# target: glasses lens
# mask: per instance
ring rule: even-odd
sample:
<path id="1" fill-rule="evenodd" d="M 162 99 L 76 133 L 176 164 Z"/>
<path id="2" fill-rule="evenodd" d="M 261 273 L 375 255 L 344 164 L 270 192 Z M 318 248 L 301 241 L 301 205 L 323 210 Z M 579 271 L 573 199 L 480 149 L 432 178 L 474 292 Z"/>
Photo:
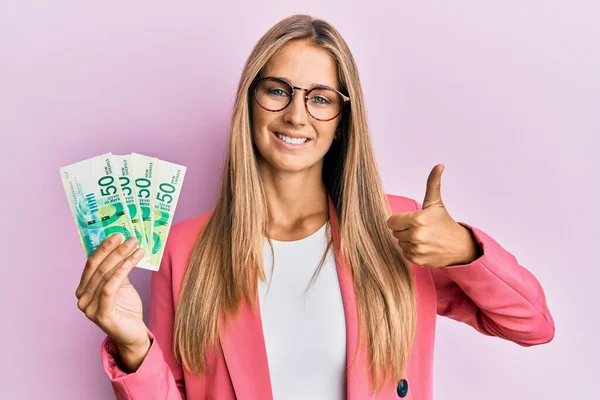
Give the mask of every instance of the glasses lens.
<path id="1" fill-rule="evenodd" d="M 260 106 L 271 111 L 278 111 L 283 109 L 290 103 L 292 95 L 292 88 L 286 82 L 276 79 L 269 78 L 259 81 L 255 88 L 255 97 Z"/>
<path id="2" fill-rule="evenodd" d="M 343 100 L 339 93 L 333 90 L 325 88 L 316 88 L 310 91 L 309 97 L 307 102 L 308 110 L 315 119 L 323 120 L 327 120 L 337 116 L 340 112 L 343 104 Z"/>

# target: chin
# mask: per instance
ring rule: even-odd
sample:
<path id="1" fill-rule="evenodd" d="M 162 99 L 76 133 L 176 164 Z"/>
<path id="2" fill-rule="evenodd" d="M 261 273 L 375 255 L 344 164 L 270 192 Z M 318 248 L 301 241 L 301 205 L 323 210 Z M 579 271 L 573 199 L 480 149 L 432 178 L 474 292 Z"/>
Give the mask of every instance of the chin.
<path id="1" fill-rule="evenodd" d="M 282 172 L 288 172 L 292 173 L 294 172 L 298 172 L 309 169 L 313 166 L 309 163 L 303 162 L 305 163 L 299 162 L 272 162 L 274 163 L 269 163 L 270 167 Z"/>
<path id="2" fill-rule="evenodd" d="M 310 169 L 315 167 L 316 163 L 303 157 L 291 157 L 288 155 L 276 154 L 272 153 L 267 157 L 263 157 L 265 164 L 271 169 L 280 172 L 286 172 L 291 173 L 298 172 Z"/>

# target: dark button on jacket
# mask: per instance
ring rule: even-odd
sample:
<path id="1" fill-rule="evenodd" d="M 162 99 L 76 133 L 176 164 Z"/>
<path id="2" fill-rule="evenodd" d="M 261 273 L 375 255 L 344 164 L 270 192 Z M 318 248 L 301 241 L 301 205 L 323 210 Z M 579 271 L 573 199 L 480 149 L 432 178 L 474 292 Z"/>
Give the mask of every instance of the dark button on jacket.
<path id="1" fill-rule="evenodd" d="M 407 395 L 408 391 L 408 384 L 407 380 L 403 379 L 401 379 L 398 384 L 397 389 L 397 393 L 399 397 L 403 398 Z"/>

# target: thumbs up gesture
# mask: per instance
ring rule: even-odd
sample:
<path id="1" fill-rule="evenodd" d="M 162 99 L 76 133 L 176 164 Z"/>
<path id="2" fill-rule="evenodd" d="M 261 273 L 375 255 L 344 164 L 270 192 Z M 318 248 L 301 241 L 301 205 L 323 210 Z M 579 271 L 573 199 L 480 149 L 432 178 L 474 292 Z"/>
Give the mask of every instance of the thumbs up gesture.
<path id="1" fill-rule="evenodd" d="M 421 266 L 434 267 L 443 267 L 453 265 L 467 264 L 473 261 L 480 255 L 481 251 L 470 230 L 456 222 L 450 215 L 443 203 L 441 193 L 441 176 L 444 169 L 443 165 L 437 164 L 432 170 L 428 178 L 426 191 L 422 209 L 413 212 L 393 214 L 387 222 L 403 251 L 405 256 L 409 261 Z"/>

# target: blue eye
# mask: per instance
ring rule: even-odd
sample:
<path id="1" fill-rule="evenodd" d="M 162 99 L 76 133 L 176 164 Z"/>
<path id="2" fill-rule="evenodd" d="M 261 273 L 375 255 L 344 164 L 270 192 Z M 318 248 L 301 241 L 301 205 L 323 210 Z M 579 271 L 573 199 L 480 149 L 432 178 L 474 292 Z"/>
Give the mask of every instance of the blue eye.
<path id="1" fill-rule="evenodd" d="M 282 89 L 276 88 L 272 88 L 274 89 L 268 89 L 268 93 L 277 96 L 286 96 L 288 95 L 286 91 Z"/>
<path id="2" fill-rule="evenodd" d="M 310 99 L 310 100 L 315 103 L 322 105 L 328 104 L 330 103 L 329 100 L 324 97 L 320 96 L 315 96 Z"/>

